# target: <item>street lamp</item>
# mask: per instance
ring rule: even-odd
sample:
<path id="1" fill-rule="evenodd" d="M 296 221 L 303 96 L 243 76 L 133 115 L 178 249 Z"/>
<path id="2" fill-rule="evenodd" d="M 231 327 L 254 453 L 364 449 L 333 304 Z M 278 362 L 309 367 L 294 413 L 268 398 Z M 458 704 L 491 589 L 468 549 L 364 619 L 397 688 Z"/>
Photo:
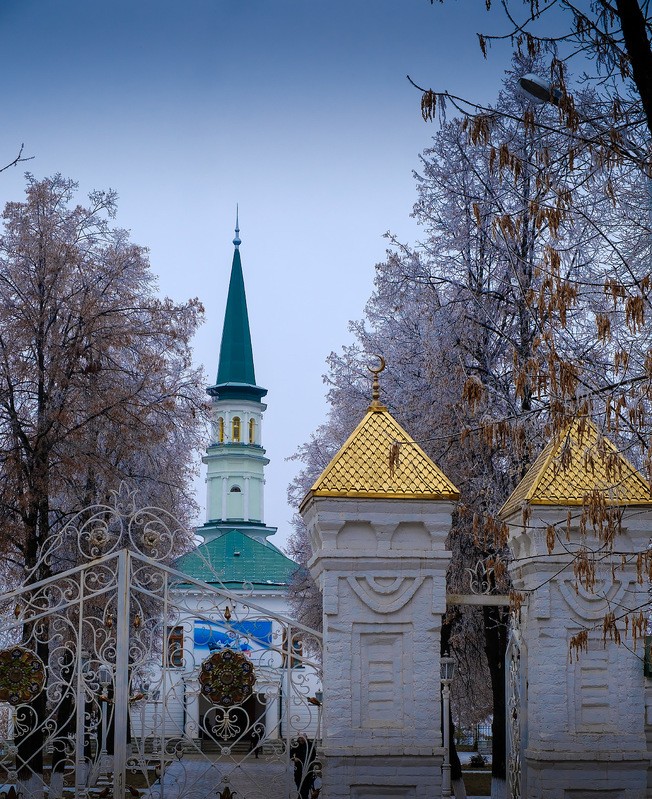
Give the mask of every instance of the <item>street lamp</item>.
<path id="1" fill-rule="evenodd" d="M 456 665 L 456 660 L 447 653 L 440 660 L 440 678 L 442 686 L 442 716 L 444 755 L 444 759 L 442 767 L 442 797 L 451 797 L 451 792 L 450 737 L 450 727 L 449 723 L 450 705 L 450 684 L 454 676 Z"/>
<path id="2" fill-rule="evenodd" d="M 529 73 L 519 78 L 518 83 L 523 93 L 528 99 L 537 104 L 543 104 L 548 103 L 559 106 L 563 94 L 559 89 L 553 88 L 550 82 L 543 78 L 532 73 Z M 606 146 L 628 157 L 639 165 L 643 172 L 650 178 L 650 164 L 648 156 L 640 147 L 621 132 L 620 137 L 622 144 L 607 143 Z M 610 133 L 609 129 L 597 124 L 595 120 L 590 120 L 578 115 L 581 121 L 591 124 L 599 135 L 608 137 Z"/>
<path id="3" fill-rule="evenodd" d="M 532 101 L 538 104 L 548 103 L 559 106 L 563 93 L 558 89 L 552 87 L 551 83 L 543 78 L 532 73 L 529 73 L 518 79 L 518 84 L 525 95 Z M 621 133 L 622 145 L 608 145 L 614 150 L 632 159 L 638 166 L 647 178 L 648 196 L 648 217 L 652 228 L 652 163 L 649 156 L 635 143 L 631 141 L 628 137 Z M 592 121 L 590 122 L 600 135 L 609 136 L 609 130 Z M 586 123 L 590 120 L 583 119 Z"/>
<path id="4" fill-rule="evenodd" d="M 519 78 L 519 85 L 528 98 L 540 104 L 547 103 L 558 105 L 562 97 L 562 93 L 559 89 L 553 88 L 549 82 L 533 73 L 529 73 Z"/>

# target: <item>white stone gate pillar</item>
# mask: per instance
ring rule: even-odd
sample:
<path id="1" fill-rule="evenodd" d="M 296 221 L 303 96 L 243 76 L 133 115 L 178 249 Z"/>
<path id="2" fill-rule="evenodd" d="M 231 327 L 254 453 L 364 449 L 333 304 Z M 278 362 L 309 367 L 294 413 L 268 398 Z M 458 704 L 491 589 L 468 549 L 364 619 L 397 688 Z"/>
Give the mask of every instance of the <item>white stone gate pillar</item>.
<path id="1" fill-rule="evenodd" d="M 522 764 L 523 799 L 584 799 L 603 796 L 613 799 L 645 799 L 649 758 L 645 735 L 645 697 L 642 638 L 633 652 L 632 622 L 642 607 L 647 614 L 647 584 L 637 582 L 636 553 L 646 550 L 652 529 L 652 511 L 647 481 L 607 442 L 606 451 L 598 442 L 597 431 L 589 423 L 582 434 L 577 422 L 566 435 L 548 445 L 500 513 L 508 521 L 513 559 L 510 570 L 515 589 L 523 593 L 525 601 L 520 613 L 519 632 L 527 647 L 527 678 L 521 711 L 527 718 Z M 614 538 L 612 556 L 589 519 L 582 523 L 583 503 L 593 491 L 602 492 L 606 503 L 622 512 L 621 532 Z M 595 552 L 595 584 L 588 591 L 573 571 L 583 552 Z M 612 612 L 623 642 L 618 646 L 603 630 L 604 618 Z M 587 632 L 586 652 L 572 649 L 570 640 L 583 630 Z M 570 466 L 561 467 L 562 447 L 566 464 L 570 448 Z M 624 617 L 629 611 L 630 617 L 628 634 Z"/>
<path id="2" fill-rule="evenodd" d="M 450 554 L 444 547 L 457 490 L 379 403 L 373 406 L 305 498 L 300 510 L 309 529 L 314 555 L 309 568 L 323 590 L 324 676 L 323 748 L 325 757 L 324 792 L 330 799 L 433 799 L 441 794 L 440 657 L 440 630 L 445 607 L 445 576 Z"/>

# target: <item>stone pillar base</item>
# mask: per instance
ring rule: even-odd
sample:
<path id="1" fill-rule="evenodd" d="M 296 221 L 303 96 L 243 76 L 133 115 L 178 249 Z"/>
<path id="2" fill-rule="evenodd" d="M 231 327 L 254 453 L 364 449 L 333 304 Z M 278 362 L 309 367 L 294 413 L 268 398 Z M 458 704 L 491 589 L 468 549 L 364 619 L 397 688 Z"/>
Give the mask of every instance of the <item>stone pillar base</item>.
<path id="1" fill-rule="evenodd" d="M 610 753 L 612 757 L 606 758 L 602 753 L 599 759 L 591 760 L 585 757 L 573 759 L 573 753 L 558 753 L 554 759 L 539 759 L 526 756 L 527 780 L 526 788 L 528 799 L 592 799 L 602 797 L 606 799 L 645 799 L 647 795 L 647 771 L 649 760 L 643 753 Z"/>
<path id="2" fill-rule="evenodd" d="M 435 799 L 441 796 L 441 767 L 443 759 L 441 755 L 431 756 L 345 756 L 329 755 L 325 752 L 324 793 L 330 799 Z"/>

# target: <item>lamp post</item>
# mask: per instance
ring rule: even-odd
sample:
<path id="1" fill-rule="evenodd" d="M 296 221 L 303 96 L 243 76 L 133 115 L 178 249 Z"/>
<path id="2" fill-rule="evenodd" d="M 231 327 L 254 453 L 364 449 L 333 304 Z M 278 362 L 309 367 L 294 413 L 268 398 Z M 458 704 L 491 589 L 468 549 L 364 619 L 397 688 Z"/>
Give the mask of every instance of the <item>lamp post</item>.
<path id="1" fill-rule="evenodd" d="M 449 723 L 450 705 L 450 684 L 454 676 L 456 664 L 455 659 L 446 654 L 440 658 L 440 678 L 442 686 L 442 716 L 444 759 L 442 767 L 442 797 L 451 797 L 451 792 L 450 737 L 450 727 Z"/>

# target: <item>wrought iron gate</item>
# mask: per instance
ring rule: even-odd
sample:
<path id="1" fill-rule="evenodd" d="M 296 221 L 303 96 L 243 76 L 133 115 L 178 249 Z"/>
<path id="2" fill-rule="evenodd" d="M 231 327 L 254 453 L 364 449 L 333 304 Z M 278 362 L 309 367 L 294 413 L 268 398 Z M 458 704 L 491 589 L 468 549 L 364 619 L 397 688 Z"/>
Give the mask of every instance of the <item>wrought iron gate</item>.
<path id="1" fill-rule="evenodd" d="M 71 797 L 198 797 L 250 799 L 296 799 L 295 779 L 319 784 L 320 768 L 317 749 L 321 724 L 320 635 L 256 603 L 251 592 L 234 593 L 190 578 L 167 565 L 174 551 L 175 521 L 158 510 L 136 508 L 131 495 L 123 491 L 112 506 L 88 508 L 51 541 L 23 587 L 0 596 L 0 786 L 13 786 L 23 799 Z"/>
<path id="2" fill-rule="evenodd" d="M 522 761 L 526 735 L 525 713 L 526 705 L 526 660 L 518 628 L 514 625 L 511 630 L 506 655 L 506 665 L 505 674 L 507 683 L 506 698 L 507 762 L 507 783 L 509 799 L 523 799 L 527 796 L 526 787 L 523 783 L 522 774 Z"/>

